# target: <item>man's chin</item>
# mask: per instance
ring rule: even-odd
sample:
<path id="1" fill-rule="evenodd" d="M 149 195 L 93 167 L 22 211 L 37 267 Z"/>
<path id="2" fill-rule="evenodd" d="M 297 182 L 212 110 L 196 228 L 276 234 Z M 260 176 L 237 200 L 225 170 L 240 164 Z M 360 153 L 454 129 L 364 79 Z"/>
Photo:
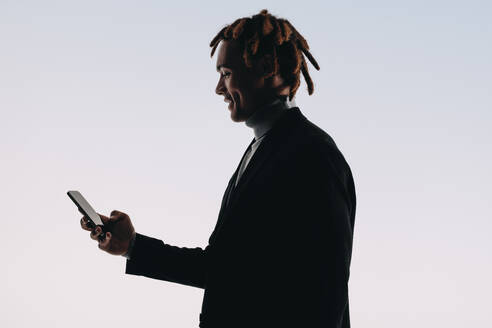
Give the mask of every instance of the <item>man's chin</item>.
<path id="1" fill-rule="evenodd" d="M 241 115 L 242 113 L 237 111 L 234 105 L 235 104 L 233 104 L 231 109 L 229 109 L 231 112 L 231 120 L 235 122 L 242 122 L 246 121 L 246 118 Z"/>
<path id="2" fill-rule="evenodd" d="M 234 115 L 234 113 L 231 113 L 231 120 L 238 123 L 241 122 L 247 121 L 246 120 L 246 119 L 242 117 L 237 117 L 239 116 Z"/>

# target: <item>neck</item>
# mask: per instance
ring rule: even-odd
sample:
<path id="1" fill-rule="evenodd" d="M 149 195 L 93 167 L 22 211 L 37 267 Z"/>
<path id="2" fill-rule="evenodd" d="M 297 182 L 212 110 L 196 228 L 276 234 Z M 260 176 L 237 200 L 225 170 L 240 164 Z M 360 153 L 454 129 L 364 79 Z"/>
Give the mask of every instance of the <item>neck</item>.
<path id="1" fill-rule="evenodd" d="M 264 135 L 273 125 L 286 111 L 289 107 L 296 107 L 295 101 L 289 101 L 287 97 L 278 96 L 266 104 L 260 107 L 246 120 L 245 124 L 254 130 L 255 139 L 258 139 Z"/>

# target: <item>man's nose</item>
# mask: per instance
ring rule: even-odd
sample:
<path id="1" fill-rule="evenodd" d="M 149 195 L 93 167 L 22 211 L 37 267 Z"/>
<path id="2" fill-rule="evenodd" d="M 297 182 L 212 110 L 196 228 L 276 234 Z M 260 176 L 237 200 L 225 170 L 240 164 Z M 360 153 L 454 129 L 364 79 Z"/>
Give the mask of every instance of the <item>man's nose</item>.
<path id="1" fill-rule="evenodd" d="M 215 91 L 217 95 L 223 95 L 225 94 L 224 89 L 224 85 L 222 81 L 222 79 L 219 79 L 218 83 L 216 87 Z"/>

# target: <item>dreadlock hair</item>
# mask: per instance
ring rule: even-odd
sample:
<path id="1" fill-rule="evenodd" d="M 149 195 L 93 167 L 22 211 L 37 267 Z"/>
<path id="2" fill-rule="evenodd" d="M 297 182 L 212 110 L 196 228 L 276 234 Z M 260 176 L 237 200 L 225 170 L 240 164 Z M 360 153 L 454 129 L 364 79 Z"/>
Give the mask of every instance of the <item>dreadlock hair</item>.
<path id="1" fill-rule="evenodd" d="M 253 64 L 266 55 L 272 58 L 272 67 L 263 78 L 268 78 L 276 74 L 280 74 L 286 84 L 290 87 L 289 100 L 292 100 L 300 84 L 300 73 L 301 71 L 307 84 L 308 94 L 311 95 L 314 90 L 313 82 L 309 74 L 307 65 L 304 55 L 308 58 L 312 65 L 318 70 L 320 69 L 318 64 L 309 51 L 309 47 L 307 42 L 304 38 L 291 24 L 288 20 L 275 17 L 264 8 L 260 13 L 251 17 L 246 17 L 238 19 L 233 23 L 222 28 L 210 43 L 212 57 L 218 45 L 221 40 L 233 40 L 238 41 L 242 53 L 242 57 L 245 65 L 249 68 L 253 67 Z"/>

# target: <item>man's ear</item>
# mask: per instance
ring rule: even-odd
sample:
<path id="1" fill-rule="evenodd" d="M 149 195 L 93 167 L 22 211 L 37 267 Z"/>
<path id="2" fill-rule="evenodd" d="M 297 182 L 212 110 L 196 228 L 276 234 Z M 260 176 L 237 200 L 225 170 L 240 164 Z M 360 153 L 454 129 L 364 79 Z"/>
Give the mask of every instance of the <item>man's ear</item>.
<path id="1" fill-rule="evenodd" d="M 258 62 L 257 69 L 257 73 L 261 76 L 265 78 L 271 77 L 273 75 L 274 67 L 274 62 L 273 57 L 269 54 L 265 54 Z"/>

